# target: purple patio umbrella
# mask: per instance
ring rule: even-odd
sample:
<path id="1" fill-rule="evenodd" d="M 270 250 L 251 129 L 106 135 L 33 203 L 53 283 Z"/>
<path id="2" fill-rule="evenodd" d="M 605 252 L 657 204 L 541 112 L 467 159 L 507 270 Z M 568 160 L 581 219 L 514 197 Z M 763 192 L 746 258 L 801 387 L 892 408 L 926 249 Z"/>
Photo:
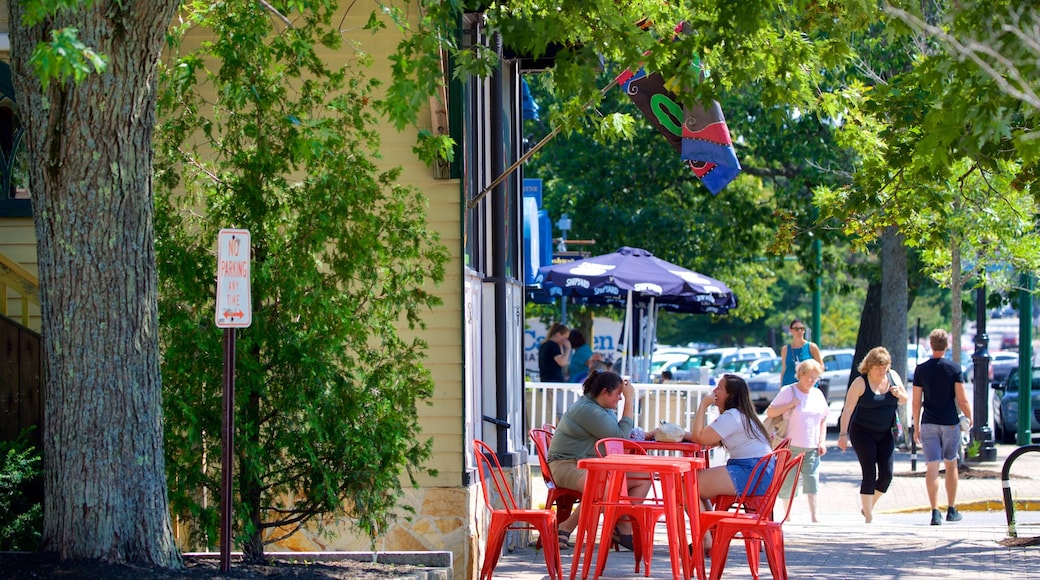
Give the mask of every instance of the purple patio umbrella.
<path id="1" fill-rule="evenodd" d="M 648 304 L 653 326 L 657 306 L 678 312 L 724 314 L 737 306 L 737 298 L 725 283 L 655 257 L 651 252 L 640 248 L 624 247 L 612 253 L 539 268 L 535 281 L 540 284 L 543 292 L 549 296 L 574 297 L 595 304 L 610 304 L 626 307 L 625 329 L 631 332 L 633 304 Z M 626 340 L 626 359 L 630 356 L 630 340 Z M 631 367 L 630 361 L 625 360 L 625 370 Z"/>

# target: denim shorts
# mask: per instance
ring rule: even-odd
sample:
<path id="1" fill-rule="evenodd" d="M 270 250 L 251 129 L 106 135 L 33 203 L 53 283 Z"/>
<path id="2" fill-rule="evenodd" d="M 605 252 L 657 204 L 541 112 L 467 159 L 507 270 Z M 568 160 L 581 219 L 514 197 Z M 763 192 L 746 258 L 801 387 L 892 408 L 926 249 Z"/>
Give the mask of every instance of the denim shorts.
<path id="1" fill-rule="evenodd" d="M 727 460 L 727 469 L 738 495 L 748 486 L 753 471 L 760 458 L 731 459 Z M 770 461 L 766 466 L 764 475 L 750 495 L 764 495 L 773 478 L 774 468 L 775 461 Z"/>
<path id="2" fill-rule="evenodd" d="M 928 423 L 922 423 L 920 436 L 925 463 L 937 462 L 941 460 L 952 461 L 957 459 L 961 442 L 960 424 L 950 425 L 943 425 Z"/>

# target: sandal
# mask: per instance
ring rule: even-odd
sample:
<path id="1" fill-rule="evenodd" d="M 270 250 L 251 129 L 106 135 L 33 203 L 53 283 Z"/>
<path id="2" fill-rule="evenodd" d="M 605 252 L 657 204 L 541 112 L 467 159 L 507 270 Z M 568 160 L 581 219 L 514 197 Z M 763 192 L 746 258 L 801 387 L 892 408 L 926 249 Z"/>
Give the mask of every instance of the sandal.
<path id="1" fill-rule="evenodd" d="M 560 549 L 573 547 L 570 541 L 571 533 L 558 528 L 558 541 Z"/>
<path id="2" fill-rule="evenodd" d="M 614 543 L 630 551 L 634 551 L 633 534 L 622 535 L 616 527 L 613 532 L 612 539 Z"/>

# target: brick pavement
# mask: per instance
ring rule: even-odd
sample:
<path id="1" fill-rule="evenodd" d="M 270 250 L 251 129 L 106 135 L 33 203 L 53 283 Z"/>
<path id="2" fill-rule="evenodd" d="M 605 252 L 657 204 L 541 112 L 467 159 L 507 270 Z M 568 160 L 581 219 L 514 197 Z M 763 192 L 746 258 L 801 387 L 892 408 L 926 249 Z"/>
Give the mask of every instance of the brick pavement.
<path id="1" fill-rule="evenodd" d="M 969 463 L 970 468 L 997 473 L 997 478 L 960 479 L 957 502 L 964 515 L 963 521 L 930 527 L 923 461 L 917 463 L 917 476 L 911 469 L 910 454 L 896 452 L 896 477 L 887 495 L 880 501 L 872 524 L 865 524 L 859 512 L 859 467 L 852 450 L 843 453 L 835 446 L 832 432 L 829 450 L 822 460 L 817 524 L 810 523 L 804 498 L 796 498 L 792 516 L 784 528 L 789 577 L 793 579 L 907 579 L 912 578 L 977 579 L 998 574 L 1010 574 L 1016 579 L 1040 579 L 1040 547 L 1005 547 L 997 543 L 1009 536 L 1002 500 L 1003 490 L 999 474 L 1007 456 L 1016 446 L 998 445 L 998 458 L 995 462 Z M 1012 465 L 1010 487 L 1020 506 L 1016 516 L 1019 538 L 1040 537 L 1040 452 L 1022 454 Z M 494 578 L 525 580 L 547 579 L 541 554 L 528 547 L 519 547 L 503 555 Z M 626 551 L 611 553 L 603 579 L 643 578 L 633 572 L 632 554 Z M 664 526 L 658 526 L 651 578 L 660 579 L 671 578 Z M 740 580 L 751 578 L 741 542 L 734 542 L 723 578 Z M 566 552 L 563 557 L 565 576 L 570 574 L 572 555 Z M 542 491 L 544 486 L 536 474 L 531 489 Z M 771 578 L 763 554 L 762 578 Z M 940 485 L 940 508 L 945 506 L 945 489 Z"/>

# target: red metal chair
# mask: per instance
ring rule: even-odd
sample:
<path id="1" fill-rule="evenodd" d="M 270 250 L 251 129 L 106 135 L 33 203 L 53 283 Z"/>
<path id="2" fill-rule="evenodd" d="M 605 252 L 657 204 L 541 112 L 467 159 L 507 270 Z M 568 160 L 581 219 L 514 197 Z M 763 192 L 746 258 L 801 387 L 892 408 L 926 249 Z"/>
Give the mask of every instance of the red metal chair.
<path id="1" fill-rule="evenodd" d="M 566 520 L 570 515 L 574 504 L 580 501 L 583 491 L 562 487 L 556 484 L 553 478 L 548 465 L 548 449 L 553 435 L 551 431 L 547 430 L 543 427 L 531 429 L 529 435 L 534 443 L 538 457 L 543 480 L 548 490 L 545 507 L 550 510 L 555 504 L 557 512 L 558 521 Z"/>
<path id="2" fill-rule="evenodd" d="M 665 516 L 665 507 L 661 498 L 659 498 L 651 476 L 649 497 L 634 497 L 626 495 L 621 496 L 621 500 L 630 502 L 630 505 L 620 507 L 615 511 L 619 516 L 628 515 L 634 522 L 633 544 L 635 560 L 635 572 L 639 571 L 641 560 L 644 564 L 645 576 L 650 576 L 650 565 L 653 553 L 654 528 Z M 647 450 L 634 440 L 614 437 L 609 437 L 598 440 L 595 447 L 597 455 L 601 457 L 611 454 L 626 454 L 647 455 Z M 613 525 L 614 522 L 604 522 L 604 525 Z M 633 479 L 630 474 L 626 479 Z"/>
<path id="3" fill-rule="evenodd" d="M 501 554 L 507 529 L 537 529 L 544 544 L 544 555 L 549 576 L 553 580 L 562 580 L 562 570 L 557 531 L 556 512 L 549 509 L 520 509 L 517 505 L 504 473 L 494 451 L 480 440 L 474 440 L 474 450 L 485 504 L 491 514 L 488 532 L 486 551 L 480 574 L 481 580 L 491 580 Z M 496 491 L 505 509 L 497 509 L 492 502 L 488 477 L 489 473 Z"/>
<path id="4" fill-rule="evenodd" d="M 759 541 L 764 542 L 767 558 L 772 576 L 774 580 L 788 580 L 782 526 L 788 517 L 793 502 L 787 502 L 787 507 L 782 517 L 776 520 L 772 518 L 773 508 L 785 480 L 791 477 L 792 485 L 796 486 L 805 454 L 801 453 L 784 463 L 782 469 L 778 468 L 766 494 L 761 509 L 756 513 L 746 513 L 720 519 L 714 523 L 715 528 L 714 543 L 712 550 L 711 580 L 721 580 L 731 541 L 738 535 L 745 541 L 748 564 L 754 579 L 758 580 L 759 550 Z M 789 448 L 777 451 L 790 454 Z"/>
<path id="5" fill-rule="evenodd" d="M 714 509 L 720 511 L 729 510 L 733 510 L 742 506 L 749 512 L 757 512 L 763 496 L 759 495 L 747 495 L 743 492 L 740 496 L 724 495 L 717 496 L 714 501 Z M 773 450 L 790 449 L 790 438 L 784 438 L 778 442 Z M 746 501 L 748 505 L 744 505 Z"/>
<path id="6" fill-rule="evenodd" d="M 772 462 L 774 480 L 778 478 L 784 467 L 791 459 L 790 448 L 779 448 L 759 459 L 752 471 L 745 488 L 736 496 L 721 496 L 715 500 L 715 510 L 701 510 L 698 518 L 701 534 L 694 538 L 693 547 L 697 558 L 702 551 L 704 533 L 714 532 L 714 527 L 718 521 L 730 517 L 740 517 L 758 513 L 764 506 L 769 488 L 764 493 L 756 495 L 754 491 L 760 489 L 763 478 L 769 472 L 768 467 Z M 758 545 L 752 541 L 748 546 L 749 551 L 754 547 L 757 556 Z M 753 570 L 757 575 L 757 564 Z"/>

